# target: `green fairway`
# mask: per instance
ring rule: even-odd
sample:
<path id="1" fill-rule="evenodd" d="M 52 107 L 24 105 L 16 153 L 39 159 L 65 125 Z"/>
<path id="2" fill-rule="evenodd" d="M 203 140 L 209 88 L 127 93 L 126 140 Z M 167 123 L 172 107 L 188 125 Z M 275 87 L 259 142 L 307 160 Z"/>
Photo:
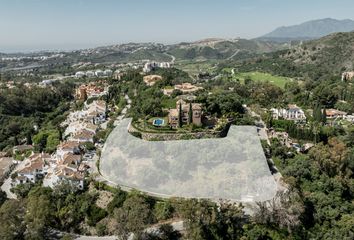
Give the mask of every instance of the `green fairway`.
<path id="1" fill-rule="evenodd" d="M 238 79 L 243 83 L 246 78 L 249 78 L 254 81 L 260 81 L 265 82 L 267 81 L 279 87 L 284 89 L 286 83 L 293 80 L 290 78 L 285 77 L 270 75 L 272 74 L 257 72 L 246 72 L 244 73 L 235 73 L 233 76 L 234 79 Z"/>

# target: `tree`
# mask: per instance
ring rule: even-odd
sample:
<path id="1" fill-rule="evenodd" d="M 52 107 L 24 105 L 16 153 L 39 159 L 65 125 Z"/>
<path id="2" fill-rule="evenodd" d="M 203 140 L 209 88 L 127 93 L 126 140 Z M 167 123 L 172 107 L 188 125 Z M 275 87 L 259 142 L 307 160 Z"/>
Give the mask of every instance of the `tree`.
<path id="1" fill-rule="evenodd" d="M 7 239 L 12 240 L 23 239 L 23 235 L 25 231 L 25 227 L 23 219 L 24 218 L 25 210 L 23 203 L 17 200 L 7 200 L 0 208 L 0 239 Z"/>
<path id="2" fill-rule="evenodd" d="M 188 116 L 189 114 L 188 119 L 189 117 L 188 122 L 190 124 L 194 123 L 193 122 L 193 114 L 192 103 L 190 103 L 189 105 L 189 109 Z"/>
<path id="3" fill-rule="evenodd" d="M 270 226 L 274 224 L 281 227 L 286 227 L 289 232 L 290 232 L 301 223 L 300 221 L 300 217 L 304 210 L 300 197 L 296 192 L 292 191 L 282 192 L 277 192 L 275 198 L 267 202 L 257 202 L 257 206 L 258 208 L 254 217 L 254 221 L 258 223 Z"/>
<path id="4" fill-rule="evenodd" d="M 26 210 L 25 221 L 27 228 L 25 235 L 26 239 L 45 239 L 46 232 L 48 227 L 51 222 L 52 212 L 53 208 L 52 208 L 50 199 L 46 195 L 42 195 L 38 196 L 30 194 L 27 200 Z"/>
<path id="5" fill-rule="evenodd" d="M 31 182 L 27 183 L 19 184 L 17 186 L 11 189 L 11 193 L 12 192 L 17 195 L 16 196 L 20 198 L 23 198 L 27 197 L 27 196 L 31 189 L 31 188 L 35 185 Z"/>
<path id="6" fill-rule="evenodd" d="M 322 111 L 322 114 L 321 121 L 323 125 L 326 125 L 327 121 L 326 108 L 325 106 Z"/>
<path id="7" fill-rule="evenodd" d="M 149 204 L 146 201 L 144 197 L 137 194 L 135 194 L 128 198 L 124 203 L 122 207 L 114 211 L 114 217 L 116 221 L 116 233 L 122 240 L 128 239 L 130 233 L 134 233 L 138 237 L 140 236 L 147 225 L 153 222 L 152 215 Z"/>
<path id="8" fill-rule="evenodd" d="M 192 199 L 181 202 L 177 210 L 185 221 L 186 234 L 186 238 L 199 240 L 206 239 L 238 239 L 242 236 L 244 223 L 245 225 L 246 219 L 243 214 L 242 206 L 225 201 L 221 202 L 219 206 L 212 202 L 205 200 L 200 200 Z"/>
<path id="9" fill-rule="evenodd" d="M 321 123 L 323 118 L 322 116 L 322 112 L 320 104 L 316 103 L 313 110 L 313 116 L 314 120 L 318 122 L 319 123 Z"/>
<path id="10" fill-rule="evenodd" d="M 182 117 L 183 111 L 182 110 L 182 106 L 181 102 L 179 102 L 179 106 L 178 117 L 178 127 L 182 127 L 183 123 L 182 119 L 183 115 Z"/>
<path id="11" fill-rule="evenodd" d="M 45 150 L 48 152 L 53 152 L 56 148 L 57 146 L 60 142 L 60 134 L 58 130 L 41 130 L 40 132 L 33 137 L 33 142 L 36 146 L 40 152 L 44 150 Z"/>
<path id="12" fill-rule="evenodd" d="M 6 192 L 5 192 L 1 190 L 0 191 L 0 208 L 2 204 L 6 201 L 7 197 Z"/>
<path id="13" fill-rule="evenodd" d="M 271 111 L 268 111 L 266 114 L 265 122 L 267 127 L 268 128 L 272 128 L 273 126 L 273 116 Z"/>

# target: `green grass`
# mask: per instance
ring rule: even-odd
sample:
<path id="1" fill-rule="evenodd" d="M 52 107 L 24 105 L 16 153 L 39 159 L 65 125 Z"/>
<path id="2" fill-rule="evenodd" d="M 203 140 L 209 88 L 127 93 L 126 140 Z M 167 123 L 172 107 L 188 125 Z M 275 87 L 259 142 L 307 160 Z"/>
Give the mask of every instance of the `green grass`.
<path id="1" fill-rule="evenodd" d="M 192 75 L 196 75 L 200 73 L 201 72 L 210 72 L 213 70 L 212 67 L 214 62 L 212 61 L 178 61 L 175 65 L 175 67 L 188 73 Z"/>
<path id="2" fill-rule="evenodd" d="M 244 73 L 235 73 L 233 77 L 234 79 L 238 79 L 243 83 L 246 78 L 249 78 L 254 81 L 267 82 L 271 83 L 279 87 L 284 89 L 285 88 L 285 84 L 293 80 L 290 78 L 278 76 L 275 76 L 267 73 L 255 72 L 246 72 Z"/>
<path id="3" fill-rule="evenodd" d="M 176 101 L 175 99 L 167 98 L 163 98 L 162 102 L 161 103 L 162 107 L 165 108 L 176 108 Z"/>

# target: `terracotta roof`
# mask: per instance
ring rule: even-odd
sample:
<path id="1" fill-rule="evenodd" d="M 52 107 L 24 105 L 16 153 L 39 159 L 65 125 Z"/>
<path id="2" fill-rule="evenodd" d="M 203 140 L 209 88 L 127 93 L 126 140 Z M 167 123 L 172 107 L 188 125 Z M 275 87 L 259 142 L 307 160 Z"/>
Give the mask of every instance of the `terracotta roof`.
<path id="1" fill-rule="evenodd" d="M 71 153 L 66 153 L 68 154 L 65 154 L 62 161 L 60 162 L 65 165 L 75 164 L 81 161 L 81 156 L 79 155 L 75 155 Z"/>
<path id="2" fill-rule="evenodd" d="M 336 109 L 326 109 L 326 114 L 327 116 L 342 115 L 347 115 L 347 113 L 342 111 L 340 111 Z"/>
<path id="3" fill-rule="evenodd" d="M 41 160 L 35 160 L 37 161 L 33 161 L 24 168 L 22 170 L 18 171 L 18 173 L 27 174 L 25 173 L 30 173 L 30 174 L 36 171 L 37 170 L 43 170 L 44 166 L 45 168 L 45 163 Z"/>
<path id="4" fill-rule="evenodd" d="M 170 109 L 169 112 L 170 116 L 178 116 L 178 110 L 176 109 Z"/>
<path id="5" fill-rule="evenodd" d="M 65 149 L 70 149 L 77 148 L 81 145 L 80 144 L 74 141 L 68 141 L 61 143 L 58 147 L 58 148 Z"/>
<path id="6" fill-rule="evenodd" d="M 84 178 L 84 174 L 75 171 L 69 168 L 64 166 L 65 167 L 60 167 L 56 172 L 55 174 L 59 177 L 63 177 L 72 180 L 83 180 Z"/>
<path id="7" fill-rule="evenodd" d="M 73 138 L 76 139 L 89 139 L 93 138 L 94 135 L 95 134 L 87 130 L 84 129 L 82 130 L 76 134 L 75 134 Z"/>
<path id="8" fill-rule="evenodd" d="M 193 103 L 192 105 L 192 109 L 195 110 L 201 110 L 202 108 L 201 104 Z"/>
<path id="9" fill-rule="evenodd" d="M 29 150 L 33 149 L 33 146 L 31 145 L 17 145 L 19 146 L 14 146 L 13 149 L 16 150 L 20 151 Z"/>
<path id="10" fill-rule="evenodd" d="M 84 125 L 84 129 L 87 129 L 93 131 L 95 131 L 99 128 L 97 126 L 91 123 L 87 123 Z"/>

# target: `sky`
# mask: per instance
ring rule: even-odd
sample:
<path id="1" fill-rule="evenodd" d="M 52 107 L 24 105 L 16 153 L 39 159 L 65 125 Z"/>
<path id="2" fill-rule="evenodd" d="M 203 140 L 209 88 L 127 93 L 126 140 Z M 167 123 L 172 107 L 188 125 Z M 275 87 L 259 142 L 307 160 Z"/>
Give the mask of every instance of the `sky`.
<path id="1" fill-rule="evenodd" d="M 0 0 L 0 52 L 60 49 L 67 50 L 130 42 L 156 42 L 169 44 L 185 41 L 193 41 L 211 37 L 228 38 L 252 38 L 260 36 L 273 30 L 278 27 L 298 24 L 310 20 L 330 17 L 338 19 L 354 19 L 354 0 L 348 0 L 211 0 Z"/>

